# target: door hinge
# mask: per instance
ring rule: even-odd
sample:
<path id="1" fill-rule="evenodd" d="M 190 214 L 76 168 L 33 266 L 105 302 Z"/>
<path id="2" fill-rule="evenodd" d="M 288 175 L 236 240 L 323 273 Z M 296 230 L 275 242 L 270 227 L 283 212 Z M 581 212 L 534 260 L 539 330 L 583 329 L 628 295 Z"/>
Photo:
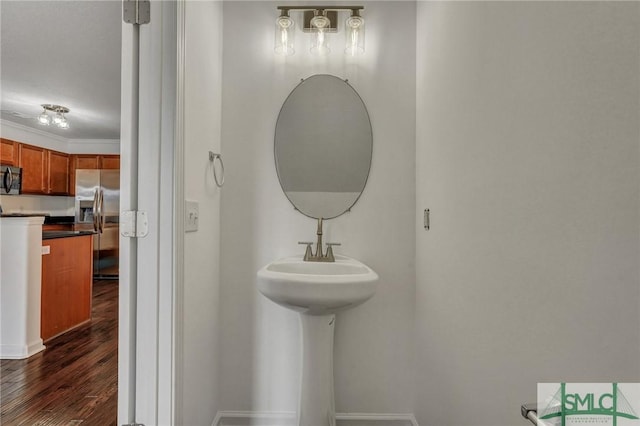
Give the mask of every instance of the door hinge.
<path id="1" fill-rule="evenodd" d="M 120 219 L 120 231 L 122 236 L 132 238 L 145 237 L 148 233 L 148 217 L 146 211 L 122 211 Z"/>
<path id="2" fill-rule="evenodd" d="M 150 22 L 150 0 L 123 0 L 123 20 L 125 23 L 138 24 L 146 24 Z"/>

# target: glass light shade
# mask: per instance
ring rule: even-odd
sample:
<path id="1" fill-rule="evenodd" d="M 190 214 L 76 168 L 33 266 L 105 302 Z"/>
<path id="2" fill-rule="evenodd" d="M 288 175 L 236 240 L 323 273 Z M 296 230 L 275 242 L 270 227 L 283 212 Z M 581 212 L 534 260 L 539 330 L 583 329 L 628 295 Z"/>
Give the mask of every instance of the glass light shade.
<path id="1" fill-rule="evenodd" d="M 345 22 L 346 45 L 345 50 L 345 54 L 355 56 L 364 53 L 364 21 L 362 17 L 355 15 L 348 18 Z"/>
<path id="2" fill-rule="evenodd" d="M 315 55 L 327 55 L 330 51 L 327 38 L 326 28 L 330 26 L 330 20 L 325 16 L 321 15 L 317 15 L 312 18 L 310 22 L 311 26 L 315 28 L 312 39 L 311 53 Z"/>
<path id="3" fill-rule="evenodd" d="M 37 118 L 39 124 L 44 125 L 49 125 L 51 121 L 51 120 L 50 116 L 46 113 L 46 111 L 45 109 Z"/>
<path id="4" fill-rule="evenodd" d="M 60 124 L 64 119 L 64 118 L 60 112 L 57 112 L 55 116 L 53 118 L 53 123 L 57 125 L 61 125 Z"/>
<path id="5" fill-rule="evenodd" d="M 69 124 L 63 114 L 61 118 L 61 119 L 57 124 L 58 127 L 63 129 L 67 129 L 69 128 Z"/>
<path id="6" fill-rule="evenodd" d="M 295 25 L 293 20 L 288 16 L 279 16 L 276 22 L 275 35 L 275 53 L 286 56 L 292 55 L 295 53 L 294 44 Z"/>

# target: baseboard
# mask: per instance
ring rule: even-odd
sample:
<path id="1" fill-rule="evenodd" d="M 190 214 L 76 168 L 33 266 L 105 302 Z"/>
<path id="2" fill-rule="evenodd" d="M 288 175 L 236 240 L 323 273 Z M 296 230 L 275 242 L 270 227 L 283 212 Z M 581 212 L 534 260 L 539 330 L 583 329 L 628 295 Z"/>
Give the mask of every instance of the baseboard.
<path id="1" fill-rule="evenodd" d="M 293 412 L 262 412 L 240 411 L 219 411 L 213 421 L 212 426 L 296 426 L 296 414 Z M 388 413 L 383 414 L 373 413 L 336 413 L 336 426 L 419 426 L 413 414 L 409 413 L 398 414 Z"/>
<path id="2" fill-rule="evenodd" d="M 27 345 L 14 345 L 8 344 L 0 345 L 0 359 L 25 359 L 45 349 L 42 339 L 37 339 L 37 340 Z"/>

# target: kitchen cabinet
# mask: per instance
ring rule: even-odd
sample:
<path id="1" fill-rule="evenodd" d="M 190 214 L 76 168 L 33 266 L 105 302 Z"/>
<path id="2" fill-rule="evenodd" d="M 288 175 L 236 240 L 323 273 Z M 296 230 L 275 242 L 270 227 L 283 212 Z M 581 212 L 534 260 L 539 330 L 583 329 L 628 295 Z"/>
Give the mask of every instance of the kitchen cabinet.
<path id="1" fill-rule="evenodd" d="M 18 147 L 19 143 L 5 138 L 0 138 L 0 164 L 2 165 L 17 166 L 18 162 Z"/>
<path id="2" fill-rule="evenodd" d="M 85 323 L 91 320 L 91 309 L 93 262 L 92 253 L 93 235 L 81 235 L 48 239 L 43 239 L 41 306 L 41 336 L 44 342 Z"/>
<path id="3" fill-rule="evenodd" d="M 22 194 L 28 194 L 51 195 L 68 195 L 69 191 L 69 155 L 64 153 L 50 150 L 26 144 L 19 144 L 18 166 L 22 168 Z"/>
<path id="4" fill-rule="evenodd" d="M 54 151 L 47 151 L 48 174 L 47 187 L 47 193 L 51 195 L 69 195 L 69 172 L 70 158 L 68 154 Z"/>
<path id="5" fill-rule="evenodd" d="M 22 168 L 22 193 L 27 194 L 47 194 L 47 189 L 48 172 L 47 167 L 47 150 L 43 148 L 24 144 L 19 144 L 18 157 L 18 166 Z"/>
<path id="6" fill-rule="evenodd" d="M 118 155 L 103 155 L 101 156 L 100 157 L 100 168 L 102 169 L 106 169 L 119 170 L 120 168 L 120 156 Z"/>

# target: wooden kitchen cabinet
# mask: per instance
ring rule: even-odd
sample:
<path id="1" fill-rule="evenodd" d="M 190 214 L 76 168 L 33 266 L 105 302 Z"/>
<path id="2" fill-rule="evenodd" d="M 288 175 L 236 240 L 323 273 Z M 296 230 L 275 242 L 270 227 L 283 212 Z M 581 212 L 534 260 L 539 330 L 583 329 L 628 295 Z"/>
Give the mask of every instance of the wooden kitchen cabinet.
<path id="1" fill-rule="evenodd" d="M 22 193 L 27 194 L 52 195 L 69 195 L 69 155 L 64 153 L 50 150 L 26 144 L 19 144 L 18 166 L 22 168 Z"/>
<path id="2" fill-rule="evenodd" d="M 47 194 L 47 189 L 48 172 L 47 167 L 47 150 L 43 148 L 24 144 L 19 144 L 18 155 L 18 166 L 22 168 L 22 193 L 27 194 Z"/>
<path id="3" fill-rule="evenodd" d="M 44 239 L 41 246 L 50 252 L 42 255 L 41 319 L 41 338 L 46 341 L 91 320 L 91 310 L 93 262 L 92 255 L 93 235 L 84 235 L 62 238 Z"/>
<path id="4" fill-rule="evenodd" d="M 108 169 L 119 170 L 120 168 L 120 156 L 118 155 L 103 155 L 101 156 L 100 157 L 100 168 L 103 169 Z"/>
<path id="5" fill-rule="evenodd" d="M 47 151 L 48 174 L 47 189 L 47 193 L 51 195 L 69 195 L 69 176 L 70 156 L 64 153 L 53 151 Z"/>
<path id="6" fill-rule="evenodd" d="M 0 138 L 0 165 L 18 166 L 18 149 L 19 143 L 5 138 Z"/>

